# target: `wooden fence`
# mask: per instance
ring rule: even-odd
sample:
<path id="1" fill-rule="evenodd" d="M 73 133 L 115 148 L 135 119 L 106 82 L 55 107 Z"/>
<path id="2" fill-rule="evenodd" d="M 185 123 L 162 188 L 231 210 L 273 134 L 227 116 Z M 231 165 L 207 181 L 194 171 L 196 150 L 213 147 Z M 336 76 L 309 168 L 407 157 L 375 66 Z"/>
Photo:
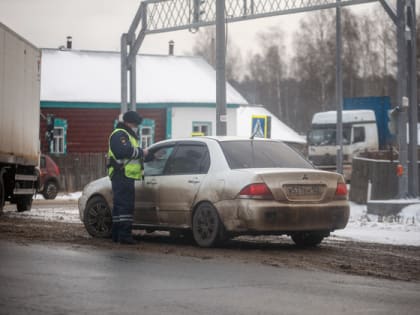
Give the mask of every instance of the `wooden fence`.
<path id="1" fill-rule="evenodd" d="M 363 204 L 367 203 L 368 195 L 368 188 L 369 180 L 371 183 L 371 200 L 383 200 L 396 198 L 398 193 L 398 178 L 396 174 L 396 168 L 398 163 L 397 156 L 393 155 L 392 157 L 389 156 L 389 152 L 377 152 L 375 153 L 366 154 L 353 158 L 352 165 L 352 170 L 351 185 L 349 199 L 357 203 Z M 416 163 L 420 166 L 419 162 Z"/>
<path id="2" fill-rule="evenodd" d="M 60 169 L 60 181 L 61 191 L 70 192 L 79 191 L 83 189 L 85 185 L 94 180 L 106 176 L 106 153 L 74 153 L 72 154 L 68 154 L 64 156 L 51 156 L 54 161 L 56 162 Z"/>

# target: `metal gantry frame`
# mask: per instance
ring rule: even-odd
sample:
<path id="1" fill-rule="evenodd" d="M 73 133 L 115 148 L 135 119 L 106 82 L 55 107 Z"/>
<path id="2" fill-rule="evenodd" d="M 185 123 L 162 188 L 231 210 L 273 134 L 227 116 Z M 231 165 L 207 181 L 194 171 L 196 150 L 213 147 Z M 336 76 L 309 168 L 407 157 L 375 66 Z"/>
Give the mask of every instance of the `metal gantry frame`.
<path id="1" fill-rule="evenodd" d="M 342 115 L 343 99 L 341 53 L 341 8 L 345 6 L 375 2 L 379 1 L 397 27 L 398 59 L 398 95 L 397 106 L 399 110 L 398 139 L 400 150 L 400 162 L 405 170 L 403 175 L 399 178 L 399 197 L 418 196 L 417 139 L 416 42 L 415 0 L 398 0 L 396 9 L 386 0 L 147 0 L 141 2 L 136 14 L 127 33 L 122 34 L 121 39 L 121 112 L 128 111 L 128 95 L 130 99 L 130 110 L 136 110 L 137 95 L 136 86 L 136 57 L 146 35 L 182 30 L 195 30 L 204 26 L 216 25 L 216 135 L 226 135 L 227 125 L 226 116 L 225 23 L 236 22 L 268 17 L 298 13 L 332 8 L 336 8 L 337 23 L 336 42 L 337 47 L 336 58 L 337 144 L 337 171 L 343 173 L 342 156 Z M 407 145 L 406 128 L 407 117 L 409 117 L 409 146 Z M 413 161 L 409 165 L 408 160 Z M 409 104 L 405 104 L 407 99 Z"/>

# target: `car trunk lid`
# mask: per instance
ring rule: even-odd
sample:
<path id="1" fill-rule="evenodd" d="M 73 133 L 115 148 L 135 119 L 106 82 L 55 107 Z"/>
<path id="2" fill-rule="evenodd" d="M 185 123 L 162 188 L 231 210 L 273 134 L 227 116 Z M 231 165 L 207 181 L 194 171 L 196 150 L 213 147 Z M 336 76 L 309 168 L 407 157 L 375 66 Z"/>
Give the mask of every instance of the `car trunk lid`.
<path id="1" fill-rule="evenodd" d="M 281 170 L 277 169 L 254 169 L 255 173 L 263 180 L 271 191 L 275 200 L 291 202 L 326 202 L 334 199 L 337 183 L 340 178 L 340 174 L 328 172 L 318 170 L 294 169 Z"/>

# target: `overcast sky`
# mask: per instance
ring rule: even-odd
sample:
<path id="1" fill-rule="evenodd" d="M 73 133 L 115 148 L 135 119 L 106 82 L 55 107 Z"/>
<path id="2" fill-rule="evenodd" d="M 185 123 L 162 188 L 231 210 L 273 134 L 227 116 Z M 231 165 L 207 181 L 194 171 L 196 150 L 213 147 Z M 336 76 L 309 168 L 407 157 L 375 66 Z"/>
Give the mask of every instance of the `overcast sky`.
<path id="1" fill-rule="evenodd" d="M 71 35 L 73 39 L 73 49 L 105 50 L 120 51 L 120 35 L 127 31 L 140 3 L 140 0 L 0 0 L 0 21 L 37 46 L 43 48 L 55 48 L 65 44 L 66 36 Z M 293 35 L 293 31 L 298 27 L 300 19 L 305 17 L 305 13 L 261 19 L 245 22 L 228 24 L 228 35 L 241 50 L 244 58 L 249 51 L 258 51 L 255 42 L 256 34 L 273 26 L 279 27 L 286 32 L 288 44 Z M 192 34 L 187 31 L 179 31 L 170 33 L 151 35 L 147 36 L 141 48 L 139 53 L 166 54 L 168 50 L 168 40 L 175 40 L 175 54 L 191 54 L 194 39 L 197 34 Z"/>

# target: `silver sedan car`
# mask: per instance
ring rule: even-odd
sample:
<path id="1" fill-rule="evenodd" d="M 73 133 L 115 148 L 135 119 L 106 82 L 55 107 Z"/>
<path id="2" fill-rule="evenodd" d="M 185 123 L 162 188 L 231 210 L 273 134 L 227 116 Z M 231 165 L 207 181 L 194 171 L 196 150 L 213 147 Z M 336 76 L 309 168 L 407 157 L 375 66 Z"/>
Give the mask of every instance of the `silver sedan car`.
<path id="1" fill-rule="evenodd" d="M 136 182 L 136 195 L 133 227 L 147 231 L 164 230 L 169 231 L 174 235 L 191 235 L 199 246 L 210 247 L 229 238 L 241 235 L 284 234 L 289 235 L 298 246 L 316 246 L 333 230 L 344 228 L 348 222 L 349 206 L 347 199 L 347 189 L 343 176 L 336 173 L 317 170 L 304 157 L 282 142 L 264 139 L 248 139 L 228 137 L 197 137 L 188 139 L 166 140 L 150 146 L 148 160 L 144 163 L 145 175 L 144 180 Z M 79 201 L 80 217 L 90 235 L 97 237 L 110 237 L 111 229 L 112 190 L 109 178 L 105 177 L 87 184 Z"/>

